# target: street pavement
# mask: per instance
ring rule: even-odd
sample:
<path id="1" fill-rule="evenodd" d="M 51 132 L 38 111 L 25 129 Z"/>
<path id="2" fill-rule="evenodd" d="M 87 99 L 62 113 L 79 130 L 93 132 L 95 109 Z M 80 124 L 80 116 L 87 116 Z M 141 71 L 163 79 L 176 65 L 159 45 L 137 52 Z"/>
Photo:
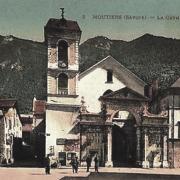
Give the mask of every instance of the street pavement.
<path id="1" fill-rule="evenodd" d="M 74 179 L 72 180 L 79 179 L 87 179 L 91 180 L 96 179 L 103 179 L 101 180 L 109 179 L 107 180 L 116 179 L 121 179 L 126 180 L 127 178 L 130 179 L 137 180 L 144 179 L 149 180 L 151 176 L 152 178 L 150 179 L 157 179 L 158 176 L 159 178 L 164 180 L 167 179 L 175 180 L 173 179 L 180 179 L 180 169 L 153 169 L 131 168 L 99 168 L 100 173 L 99 174 L 95 173 L 89 173 L 86 172 L 86 168 L 83 167 L 79 168 L 79 170 L 78 174 L 73 174 L 71 169 L 70 167 L 66 167 L 58 169 L 51 169 L 51 173 L 50 175 L 46 175 L 43 168 L 14 168 L 0 167 L 0 180 L 57 180 L 64 179 L 62 180 Z M 89 171 L 94 172 L 94 171 L 93 167 Z M 162 178 L 164 177 L 169 177 L 167 178 Z M 171 176 L 166 176 L 169 175 Z"/>

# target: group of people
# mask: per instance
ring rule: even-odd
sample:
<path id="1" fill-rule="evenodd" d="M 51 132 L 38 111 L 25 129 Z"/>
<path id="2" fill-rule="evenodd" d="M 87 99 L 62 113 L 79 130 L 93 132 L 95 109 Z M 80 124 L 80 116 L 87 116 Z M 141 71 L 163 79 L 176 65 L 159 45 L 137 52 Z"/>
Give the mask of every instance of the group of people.
<path id="1" fill-rule="evenodd" d="M 78 170 L 79 162 L 77 157 L 73 157 L 70 163 L 71 164 L 73 173 L 78 173 Z M 96 156 L 94 158 L 95 172 L 100 172 L 98 171 L 99 163 L 99 159 L 96 153 Z M 87 171 L 88 173 L 90 168 L 91 166 L 91 162 L 92 160 L 89 154 L 86 159 Z"/>
<path id="2" fill-rule="evenodd" d="M 99 163 L 99 159 L 97 153 L 94 158 L 94 162 L 95 172 L 100 172 L 98 171 Z M 89 168 L 91 167 L 91 162 L 92 160 L 89 154 L 86 159 L 87 168 L 87 172 L 89 172 Z"/>
<path id="3" fill-rule="evenodd" d="M 71 160 L 70 164 L 72 167 L 73 174 L 74 173 L 78 173 L 78 169 L 79 165 L 78 157 L 73 156 Z M 51 165 L 49 155 L 46 156 L 48 157 L 46 157 L 44 162 L 45 168 L 45 172 L 46 174 L 50 174 L 50 169 Z M 97 172 L 98 174 L 99 160 L 97 153 L 94 158 L 94 162 L 95 172 Z M 92 160 L 90 155 L 88 155 L 86 159 L 87 171 L 88 172 L 89 172 L 89 168 L 90 170 Z"/>

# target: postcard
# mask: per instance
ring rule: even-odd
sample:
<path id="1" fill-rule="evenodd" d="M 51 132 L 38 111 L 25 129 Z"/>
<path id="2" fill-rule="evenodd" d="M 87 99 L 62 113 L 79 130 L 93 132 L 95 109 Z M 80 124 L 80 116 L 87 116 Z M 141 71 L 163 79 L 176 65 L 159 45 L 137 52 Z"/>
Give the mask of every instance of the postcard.
<path id="1" fill-rule="evenodd" d="M 5 178 L 10 180 L 21 179 L 98 179 L 144 179 L 148 177 L 152 179 L 163 177 L 163 179 L 179 179 L 180 157 L 180 70 L 180 4 L 179 0 L 57 0 L 0 0 L 0 178 Z"/>

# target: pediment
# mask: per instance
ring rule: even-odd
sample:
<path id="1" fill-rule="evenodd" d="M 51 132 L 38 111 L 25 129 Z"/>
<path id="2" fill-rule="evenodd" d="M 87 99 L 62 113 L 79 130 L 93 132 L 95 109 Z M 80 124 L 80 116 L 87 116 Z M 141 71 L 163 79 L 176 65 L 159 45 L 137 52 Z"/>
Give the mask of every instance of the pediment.
<path id="1" fill-rule="evenodd" d="M 109 94 L 103 96 L 102 98 L 115 99 L 122 99 L 133 100 L 148 101 L 149 99 L 148 97 L 144 96 L 133 90 L 127 87 L 120 89 Z"/>

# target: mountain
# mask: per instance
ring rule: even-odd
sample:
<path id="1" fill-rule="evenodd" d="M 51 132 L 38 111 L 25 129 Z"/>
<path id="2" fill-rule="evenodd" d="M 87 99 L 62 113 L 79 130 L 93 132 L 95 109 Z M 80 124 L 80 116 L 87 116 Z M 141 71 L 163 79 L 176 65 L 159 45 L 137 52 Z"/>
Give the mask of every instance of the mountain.
<path id="1" fill-rule="evenodd" d="M 11 36 L 5 36 L 7 37 L 0 36 L 0 98 L 17 98 L 19 107 L 21 113 L 26 113 L 31 111 L 32 107 L 32 100 L 35 94 L 39 98 L 46 98 L 46 78 L 47 56 L 47 52 L 44 43 L 42 43 L 26 40 L 21 39 Z"/>
<path id="2" fill-rule="evenodd" d="M 151 83 L 154 78 L 159 78 L 160 88 L 163 89 L 171 85 L 180 75 L 180 40 L 155 36 L 148 34 L 146 34 L 138 38 L 128 42 L 120 40 L 111 40 L 106 37 L 100 36 L 89 39 L 80 45 L 80 71 L 83 71 L 104 58 L 109 55 L 111 55 L 126 67 L 129 69 L 146 82 Z M 32 100 L 35 94 L 38 99 L 46 99 L 46 80 L 47 58 L 47 49 L 44 43 L 21 39 L 11 36 L 0 36 L 0 98 L 7 97 L 17 98 L 21 114 L 22 113 L 27 113 L 32 111 Z"/>
<path id="3" fill-rule="evenodd" d="M 146 82 L 151 84 L 153 79 L 159 79 L 160 88 L 164 89 L 172 84 L 180 75 L 180 70 L 179 72 L 180 64 L 180 40 L 172 39 L 171 38 L 159 37 L 148 34 L 146 34 L 134 40 L 128 42 L 116 40 L 110 40 L 105 37 L 96 37 L 88 40 L 80 45 L 80 52 L 81 62 L 80 67 L 81 71 L 83 71 L 91 66 L 103 58 L 110 54 L 117 60 L 143 80 Z M 102 43 L 106 48 L 101 47 Z"/>

